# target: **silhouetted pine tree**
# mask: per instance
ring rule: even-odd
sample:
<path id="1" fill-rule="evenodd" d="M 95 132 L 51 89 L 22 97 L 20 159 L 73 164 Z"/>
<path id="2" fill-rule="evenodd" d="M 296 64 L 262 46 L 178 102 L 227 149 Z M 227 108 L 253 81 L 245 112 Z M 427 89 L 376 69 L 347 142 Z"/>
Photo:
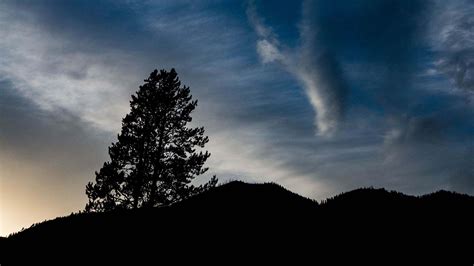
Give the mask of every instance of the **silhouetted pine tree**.
<path id="1" fill-rule="evenodd" d="M 86 211 L 101 211 L 122 208 L 137 208 L 147 206 L 165 205 L 185 198 L 216 185 L 217 181 L 215 176 L 206 184 L 196 187 L 190 184 L 191 180 L 209 169 L 202 166 L 211 154 L 207 152 L 196 151 L 196 147 L 201 149 L 208 141 L 208 137 L 204 135 L 204 127 L 192 128 L 185 127 L 192 119 L 190 115 L 197 105 L 197 100 L 192 101 L 189 87 L 181 86 L 176 70 L 172 69 L 168 72 L 164 70 L 152 72 L 130 101 L 131 111 L 122 121 L 122 129 L 117 142 L 112 144 L 109 148 L 110 162 L 105 162 L 102 168 L 96 174 L 96 182 L 87 184 L 86 191 L 89 201 L 86 206 Z"/>

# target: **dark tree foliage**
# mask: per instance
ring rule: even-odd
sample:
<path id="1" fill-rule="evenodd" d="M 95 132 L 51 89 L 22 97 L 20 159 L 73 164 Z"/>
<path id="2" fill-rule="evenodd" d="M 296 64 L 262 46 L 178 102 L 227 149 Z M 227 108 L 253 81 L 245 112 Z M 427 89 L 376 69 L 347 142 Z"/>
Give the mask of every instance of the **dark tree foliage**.
<path id="1" fill-rule="evenodd" d="M 154 70 L 132 98 L 130 102 L 131 110 L 122 121 L 122 129 L 117 142 L 112 144 L 109 148 L 110 161 L 104 163 L 103 167 L 96 174 L 96 182 L 87 184 L 86 191 L 89 201 L 86 206 L 86 211 L 102 211 L 125 208 L 126 209 L 166 205 L 186 198 L 216 185 L 217 180 L 214 176 L 208 183 L 197 187 L 189 184 L 195 177 L 202 174 L 209 169 L 203 166 L 210 153 L 195 150 L 203 148 L 208 141 L 208 137 L 204 135 L 204 127 L 190 128 L 185 125 L 192 120 L 190 115 L 197 105 L 197 100 L 192 100 L 189 87 L 182 86 L 175 69 L 170 71 L 160 70 Z"/>

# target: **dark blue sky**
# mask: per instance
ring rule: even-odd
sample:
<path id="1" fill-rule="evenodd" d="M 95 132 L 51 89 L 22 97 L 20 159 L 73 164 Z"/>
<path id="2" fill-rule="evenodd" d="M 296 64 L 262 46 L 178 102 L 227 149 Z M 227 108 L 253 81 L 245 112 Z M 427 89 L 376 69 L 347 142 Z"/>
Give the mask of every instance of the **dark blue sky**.
<path id="1" fill-rule="evenodd" d="M 474 195 L 474 4 L 470 0 L 448 1 L 437 0 L 294 1 L 130 1 L 1 1 L 0 6 L 0 118 L 1 235 L 35 222 L 82 209 L 86 201 L 84 187 L 106 159 L 107 146 L 116 138 L 122 117 L 128 112 L 130 96 L 154 68 L 176 68 L 183 83 L 189 86 L 199 103 L 193 122 L 206 127 L 210 140 L 209 175 L 216 174 L 222 181 L 237 179 L 259 182 L 274 181 L 308 197 L 323 199 L 336 193 L 363 186 L 385 187 L 416 195 L 444 188 Z"/>

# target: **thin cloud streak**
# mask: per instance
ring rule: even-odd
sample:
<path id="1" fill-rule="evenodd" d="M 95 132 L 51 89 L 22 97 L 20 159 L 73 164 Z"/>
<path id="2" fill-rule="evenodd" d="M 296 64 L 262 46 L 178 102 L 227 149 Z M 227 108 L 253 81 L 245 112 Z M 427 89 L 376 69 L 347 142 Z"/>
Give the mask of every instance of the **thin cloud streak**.
<path id="1" fill-rule="evenodd" d="M 474 19 L 472 14 L 474 13 L 474 6 L 467 1 L 462 0 L 458 1 L 436 1 L 431 15 L 433 23 L 431 24 L 430 35 L 431 47 L 438 56 L 433 64 L 436 71 L 432 74 L 443 74 L 448 76 L 455 88 L 465 92 L 467 96 L 474 97 Z"/>
<path id="2" fill-rule="evenodd" d="M 318 47 L 315 30 L 313 27 L 314 23 L 311 20 L 311 12 L 313 3 L 306 1 L 303 5 L 303 16 L 300 27 L 300 35 L 302 46 L 295 51 L 291 51 L 283 48 L 273 31 L 263 23 L 263 19 L 258 15 L 256 1 L 248 1 L 247 16 L 250 23 L 259 37 L 256 46 L 256 50 L 264 64 L 275 62 L 279 63 L 301 83 L 310 102 L 314 110 L 315 114 L 314 122 L 317 133 L 322 136 L 330 136 L 337 131 L 340 122 L 342 122 L 344 115 L 344 100 L 347 88 L 343 80 L 342 73 L 339 69 L 338 63 L 333 59 L 331 54 L 323 48 Z"/>

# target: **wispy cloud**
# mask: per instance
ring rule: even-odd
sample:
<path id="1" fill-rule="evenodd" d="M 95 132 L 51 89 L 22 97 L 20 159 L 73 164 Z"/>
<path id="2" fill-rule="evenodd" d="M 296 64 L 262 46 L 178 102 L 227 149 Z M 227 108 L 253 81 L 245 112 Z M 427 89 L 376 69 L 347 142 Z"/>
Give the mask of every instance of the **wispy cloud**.
<path id="1" fill-rule="evenodd" d="M 258 15 L 256 1 L 248 1 L 247 14 L 249 21 L 253 27 L 259 38 L 256 45 L 256 49 L 263 63 L 267 63 L 278 62 L 301 83 L 309 100 L 315 112 L 315 126 L 318 133 L 323 136 L 329 136 L 335 132 L 344 115 L 344 102 L 347 89 L 342 73 L 339 68 L 338 62 L 334 59 L 332 54 L 323 47 L 318 46 L 316 31 L 314 24 L 311 20 L 312 16 L 312 3 L 306 1 L 302 8 L 303 12 L 303 16 L 300 27 L 300 33 L 302 45 L 294 51 L 282 48 L 281 44 L 274 32 L 268 26 L 264 25 L 263 19 Z"/>
<path id="2" fill-rule="evenodd" d="M 7 8 L 2 8 L 0 16 L 0 34 L 7 37 L 0 39 L 0 48 L 2 60 L 0 67 L 0 76 L 4 79 L 11 81 L 13 85 L 21 94 L 37 104 L 41 109 L 51 111 L 64 110 L 75 114 L 80 118 L 102 129 L 113 130 L 117 128 L 116 121 L 120 121 L 120 117 L 125 114 L 127 101 L 125 97 L 130 89 L 136 82 L 132 80 L 133 72 L 132 58 L 111 48 L 100 51 L 88 51 L 77 46 L 74 39 L 67 39 L 60 35 L 42 30 L 37 24 L 36 17 L 25 11 L 9 13 Z"/>
<path id="3" fill-rule="evenodd" d="M 473 14 L 474 12 L 474 7 L 470 1 L 436 1 L 432 13 L 431 33 L 430 35 L 432 48 L 438 55 L 434 63 L 437 70 L 441 73 L 449 77 L 455 87 L 473 95 L 474 91 L 474 22 Z"/>
<path id="4" fill-rule="evenodd" d="M 363 145 L 358 150 L 371 150 L 367 154 L 361 153 L 357 162 L 353 164 L 342 155 L 334 158 L 330 162 L 312 157 L 318 168 L 300 167 L 314 170 L 319 179 L 331 176 L 326 182 L 337 187 L 366 182 L 397 188 L 410 192 L 429 191 L 434 185 L 447 188 L 456 182 L 448 177 L 465 168 L 458 158 L 469 155 L 462 145 L 473 146 L 466 134 L 472 131 L 472 121 L 466 113 L 472 112 L 459 98 L 448 96 L 426 89 L 434 87 L 446 88 L 443 76 L 452 79 L 457 88 L 470 90 L 471 78 L 472 23 L 470 19 L 473 5 L 469 1 L 437 2 L 412 1 L 408 2 L 386 1 L 369 1 L 362 3 L 309 1 L 304 1 L 299 22 L 299 39 L 296 47 L 287 47 L 288 40 L 278 39 L 277 31 L 265 23 L 263 14 L 268 13 L 264 8 L 258 13 L 259 2 L 253 1 L 248 2 L 247 17 L 258 37 L 256 50 L 264 64 L 272 63 L 279 65 L 300 82 L 316 114 L 314 121 L 319 135 L 332 136 L 331 154 L 335 156 L 338 145 L 344 146 L 344 137 L 332 134 L 343 128 L 345 134 L 353 134 L 352 141 L 373 130 L 373 135 L 365 135 L 362 139 L 374 141 Z M 434 58 L 426 48 L 426 37 L 432 28 L 431 44 L 436 54 Z M 325 143 L 318 139 L 315 154 L 322 153 L 321 148 Z M 427 63 L 428 59 L 436 59 L 436 71 Z M 355 131 L 354 126 L 366 125 L 362 133 Z M 429 70 L 432 76 L 420 78 L 422 72 Z M 362 110 L 366 110 L 370 115 L 361 119 Z M 363 156 L 370 158 L 370 162 L 363 160 Z M 459 122 L 450 123 L 453 119 Z"/>

